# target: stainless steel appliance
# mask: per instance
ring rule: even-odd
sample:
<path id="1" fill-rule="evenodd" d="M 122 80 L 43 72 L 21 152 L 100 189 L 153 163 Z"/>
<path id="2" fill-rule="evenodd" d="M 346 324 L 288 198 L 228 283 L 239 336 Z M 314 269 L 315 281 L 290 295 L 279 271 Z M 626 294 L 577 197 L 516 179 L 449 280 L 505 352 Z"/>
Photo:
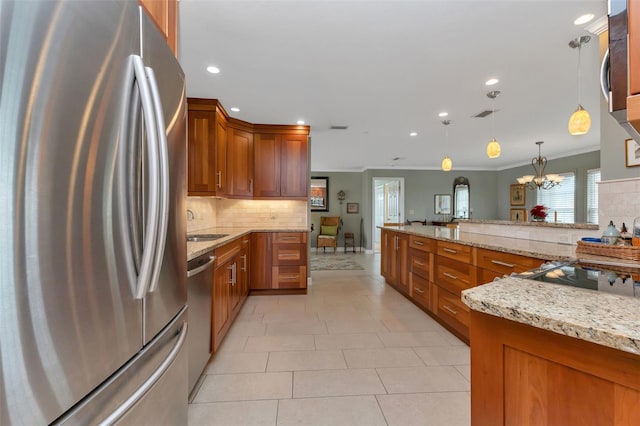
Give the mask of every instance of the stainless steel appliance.
<path id="1" fill-rule="evenodd" d="M 601 67 L 601 88 L 603 95 L 608 102 L 610 114 L 622 125 L 632 138 L 640 143 L 640 134 L 627 120 L 628 70 L 628 0 L 608 0 L 608 29 L 609 47 L 606 52 Z"/>
<path id="2" fill-rule="evenodd" d="M 187 267 L 187 280 L 189 313 L 194 320 L 190 324 L 190 329 L 188 337 L 189 367 L 188 389 L 191 394 L 211 356 L 212 306 L 213 276 L 213 265 L 215 258 L 212 251 L 189 261 Z"/>
<path id="3" fill-rule="evenodd" d="M 186 121 L 184 73 L 152 22 L 134 1 L 0 1 L 0 9 L 0 263 L 0 424 L 186 424 L 187 398 L 186 314 L 185 167 Z"/>

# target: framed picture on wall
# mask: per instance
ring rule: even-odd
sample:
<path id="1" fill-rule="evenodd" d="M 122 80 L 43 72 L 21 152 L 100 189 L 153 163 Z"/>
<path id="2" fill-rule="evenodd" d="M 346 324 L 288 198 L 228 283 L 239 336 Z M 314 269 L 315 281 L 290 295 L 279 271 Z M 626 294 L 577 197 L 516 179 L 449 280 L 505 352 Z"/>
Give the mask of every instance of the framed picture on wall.
<path id="1" fill-rule="evenodd" d="M 525 185 L 517 184 L 511 184 L 510 187 L 510 205 L 519 206 L 524 206 L 526 203 L 526 192 Z"/>
<path id="2" fill-rule="evenodd" d="M 325 212 L 329 211 L 328 200 L 328 193 L 329 177 L 312 177 L 310 180 L 310 207 L 311 211 L 318 211 Z"/>
<path id="3" fill-rule="evenodd" d="M 347 214 L 355 214 L 359 213 L 359 203 L 347 203 L 346 210 L 347 210 Z"/>
<path id="4" fill-rule="evenodd" d="M 633 167 L 640 166 L 640 145 L 635 140 L 631 139 L 627 139 L 625 142 L 625 147 L 626 167 Z"/>
<path id="5" fill-rule="evenodd" d="M 527 212 L 525 208 L 511 208 L 510 211 L 510 220 L 514 222 L 526 222 L 527 220 Z"/>

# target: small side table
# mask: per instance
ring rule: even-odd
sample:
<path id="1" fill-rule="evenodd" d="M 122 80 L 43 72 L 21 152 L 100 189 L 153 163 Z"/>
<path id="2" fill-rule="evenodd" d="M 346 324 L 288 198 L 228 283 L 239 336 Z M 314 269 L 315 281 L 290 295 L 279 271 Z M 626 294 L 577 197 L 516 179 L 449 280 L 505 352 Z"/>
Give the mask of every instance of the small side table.
<path id="1" fill-rule="evenodd" d="M 344 235 L 344 248 L 345 254 L 347 251 L 347 247 L 352 247 L 353 253 L 356 253 L 355 246 L 355 238 L 354 233 L 349 232 L 345 232 Z"/>

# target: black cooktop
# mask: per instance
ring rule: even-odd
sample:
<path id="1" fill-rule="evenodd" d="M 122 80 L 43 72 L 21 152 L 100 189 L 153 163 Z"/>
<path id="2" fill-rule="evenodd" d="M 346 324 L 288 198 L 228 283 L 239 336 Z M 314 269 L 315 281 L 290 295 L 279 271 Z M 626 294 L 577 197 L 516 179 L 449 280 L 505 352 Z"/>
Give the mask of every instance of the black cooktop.
<path id="1" fill-rule="evenodd" d="M 640 268 L 635 268 L 598 265 L 598 266 L 576 263 L 549 262 L 538 268 L 517 275 L 517 277 L 557 284 L 622 295 L 632 297 L 640 297 Z"/>

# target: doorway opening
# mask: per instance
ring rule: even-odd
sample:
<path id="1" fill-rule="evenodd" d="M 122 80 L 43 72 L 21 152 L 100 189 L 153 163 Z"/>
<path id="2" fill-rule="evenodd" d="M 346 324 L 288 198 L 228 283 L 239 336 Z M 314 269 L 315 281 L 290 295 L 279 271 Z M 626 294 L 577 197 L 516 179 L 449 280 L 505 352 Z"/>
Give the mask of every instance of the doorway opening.
<path id="1" fill-rule="evenodd" d="M 373 204 L 372 208 L 373 216 L 373 227 L 372 234 L 374 237 L 372 246 L 374 253 L 379 253 L 381 245 L 381 232 L 378 226 L 383 226 L 384 223 L 392 222 L 393 223 L 404 223 L 404 178 L 400 177 L 394 177 L 380 178 L 374 177 L 372 186 L 373 190 Z"/>

